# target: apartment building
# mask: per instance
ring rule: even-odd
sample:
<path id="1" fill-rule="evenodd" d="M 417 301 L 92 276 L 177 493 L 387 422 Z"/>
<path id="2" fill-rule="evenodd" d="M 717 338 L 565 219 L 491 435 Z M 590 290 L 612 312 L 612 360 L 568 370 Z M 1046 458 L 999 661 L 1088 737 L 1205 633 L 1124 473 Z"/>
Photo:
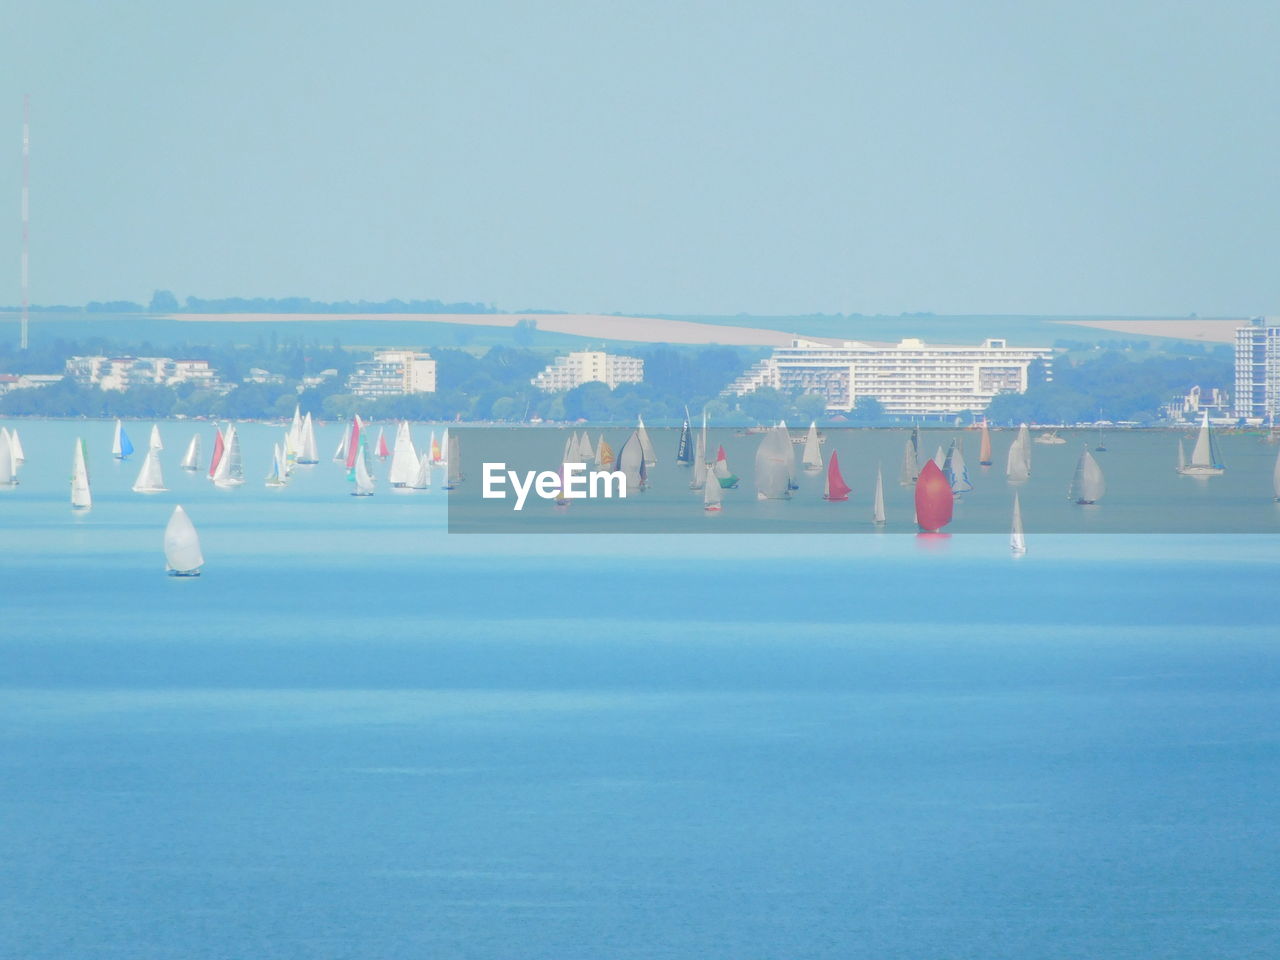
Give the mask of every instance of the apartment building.
<path id="1" fill-rule="evenodd" d="M 371 360 L 359 362 L 347 381 L 347 392 L 358 396 L 369 397 L 392 396 L 419 393 L 432 393 L 436 391 L 436 361 L 428 354 L 401 349 L 375 351 Z"/>
<path id="2" fill-rule="evenodd" d="M 644 378 L 644 360 L 634 357 L 608 354 L 601 351 L 578 351 L 559 357 L 530 381 L 534 386 L 546 392 L 563 392 L 589 382 L 600 382 L 612 389 L 623 383 L 642 383 Z"/>

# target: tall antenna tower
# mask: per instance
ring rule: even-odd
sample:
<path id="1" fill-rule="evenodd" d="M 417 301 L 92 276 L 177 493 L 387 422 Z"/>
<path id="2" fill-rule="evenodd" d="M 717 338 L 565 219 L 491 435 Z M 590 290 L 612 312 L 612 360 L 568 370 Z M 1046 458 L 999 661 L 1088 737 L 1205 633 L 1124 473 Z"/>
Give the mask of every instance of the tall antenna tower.
<path id="1" fill-rule="evenodd" d="M 21 272 L 22 313 L 21 318 L 20 348 L 25 351 L 29 344 L 29 249 L 29 95 L 24 94 L 23 102 L 22 169 L 21 213 L 22 219 Z"/>

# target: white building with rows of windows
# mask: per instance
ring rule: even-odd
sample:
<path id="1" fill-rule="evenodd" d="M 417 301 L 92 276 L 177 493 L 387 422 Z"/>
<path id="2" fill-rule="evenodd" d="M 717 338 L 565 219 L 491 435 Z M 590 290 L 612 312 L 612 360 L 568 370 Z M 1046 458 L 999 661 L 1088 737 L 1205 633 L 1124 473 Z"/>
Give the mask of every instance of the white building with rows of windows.
<path id="1" fill-rule="evenodd" d="M 642 383 L 644 374 L 644 361 L 639 358 L 609 354 L 599 351 L 578 351 L 559 357 L 530 381 L 534 386 L 546 392 L 556 392 L 567 391 L 588 382 L 600 382 L 612 389 L 623 383 Z"/>
<path id="2" fill-rule="evenodd" d="M 347 389 L 352 394 L 365 397 L 392 396 L 419 393 L 432 393 L 436 391 L 436 361 L 428 354 L 402 349 L 375 350 L 372 360 L 359 362 L 347 382 Z"/>
<path id="3" fill-rule="evenodd" d="M 965 412 L 981 412 L 997 394 L 1025 391 L 1029 384 L 1029 370 L 1038 360 L 1043 363 L 1045 377 L 1051 379 L 1053 348 L 1011 347 L 1002 339 L 988 339 L 978 346 L 930 345 L 918 339 L 905 339 L 895 345 L 847 341 L 836 344 L 797 338 L 787 347 L 776 348 L 772 356 L 756 364 L 727 387 L 725 394 L 741 396 L 767 386 L 789 393 L 822 394 L 830 411 L 851 411 L 861 397 L 872 397 L 881 403 L 888 414 L 904 416 L 956 415 Z"/>
<path id="4" fill-rule="evenodd" d="M 1235 372 L 1234 409 L 1236 417 L 1260 421 L 1270 421 L 1280 417 L 1280 318 L 1259 318 L 1252 320 L 1249 326 L 1237 328 L 1235 346 Z"/>

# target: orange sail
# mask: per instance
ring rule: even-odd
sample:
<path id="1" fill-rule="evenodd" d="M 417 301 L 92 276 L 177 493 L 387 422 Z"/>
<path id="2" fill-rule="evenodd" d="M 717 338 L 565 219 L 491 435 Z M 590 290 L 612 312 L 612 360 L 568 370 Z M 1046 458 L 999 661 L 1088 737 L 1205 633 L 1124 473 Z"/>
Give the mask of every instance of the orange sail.
<path id="1" fill-rule="evenodd" d="M 838 454 L 833 450 L 829 460 L 823 498 L 829 501 L 847 501 L 851 489 L 844 480 L 839 469 Z"/>
<path id="2" fill-rule="evenodd" d="M 933 460 L 928 460 L 919 475 L 915 489 L 915 503 L 917 523 L 923 532 L 938 532 L 952 520 L 954 496 L 949 482 Z"/>
<path id="3" fill-rule="evenodd" d="M 984 418 L 981 430 L 981 437 L 979 459 L 980 465 L 989 466 L 992 462 L 992 452 L 990 436 L 987 424 Z"/>

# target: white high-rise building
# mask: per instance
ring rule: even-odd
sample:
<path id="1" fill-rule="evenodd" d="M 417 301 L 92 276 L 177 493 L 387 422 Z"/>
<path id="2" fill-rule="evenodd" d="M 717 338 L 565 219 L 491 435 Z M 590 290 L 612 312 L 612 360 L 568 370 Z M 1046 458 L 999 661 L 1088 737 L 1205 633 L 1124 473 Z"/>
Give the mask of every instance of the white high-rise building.
<path id="1" fill-rule="evenodd" d="M 776 348 L 772 356 L 759 362 L 730 385 L 724 393 L 741 396 L 764 386 L 784 391 L 823 395 L 830 411 L 851 411 L 862 396 L 877 399 L 888 414 L 911 416 L 946 415 L 982 411 L 997 394 L 1025 391 L 1029 384 L 1029 368 L 1037 361 L 1043 361 L 1046 377 L 1051 379 L 1052 347 L 1011 347 L 1002 339 L 988 339 L 978 346 L 935 345 L 908 338 L 895 345 L 847 341 L 836 344 L 797 338 L 787 347 Z"/>
<path id="2" fill-rule="evenodd" d="M 1280 416 L 1280 318 L 1259 318 L 1252 320 L 1249 326 L 1237 328 L 1235 346 L 1235 373 L 1234 412 L 1236 417 L 1270 421 Z"/>
<path id="3" fill-rule="evenodd" d="M 548 392 L 559 392 L 569 390 L 588 382 L 602 382 L 612 389 L 622 383 L 643 383 L 644 361 L 639 358 L 609 354 L 599 351 L 578 351 L 559 357 L 530 381 L 538 389 Z"/>
<path id="4" fill-rule="evenodd" d="M 428 354 L 402 349 L 375 351 L 372 360 L 359 362 L 347 382 L 348 391 L 356 396 L 374 397 L 436 392 L 436 361 Z"/>

